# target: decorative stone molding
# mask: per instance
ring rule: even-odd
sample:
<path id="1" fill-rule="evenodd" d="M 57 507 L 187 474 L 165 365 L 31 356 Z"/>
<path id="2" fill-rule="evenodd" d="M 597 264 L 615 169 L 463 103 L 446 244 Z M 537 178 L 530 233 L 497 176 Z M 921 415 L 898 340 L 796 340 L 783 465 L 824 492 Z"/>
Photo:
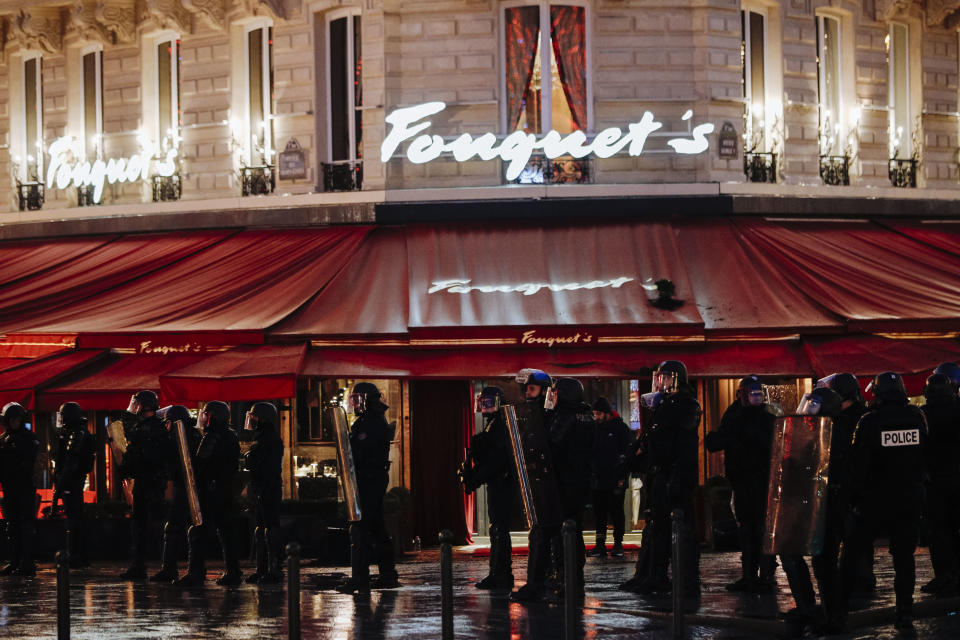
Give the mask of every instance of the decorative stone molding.
<path id="1" fill-rule="evenodd" d="M 143 31 L 166 30 L 172 30 L 181 33 L 188 33 L 191 28 L 192 20 L 190 12 L 185 9 L 179 0 L 136 0 L 135 11 L 137 28 Z"/>
<path id="2" fill-rule="evenodd" d="M 247 17 L 256 16 L 270 17 L 276 19 L 286 19 L 286 13 L 285 6 L 283 0 L 227 0 L 229 4 L 227 15 L 228 21 L 232 21 Z"/>
<path id="3" fill-rule="evenodd" d="M 96 2 L 91 0 L 78 0 L 65 10 L 65 21 L 64 38 L 66 42 L 98 42 L 105 45 L 114 44 L 114 34 L 99 22 L 97 15 L 98 6 Z"/>
<path id="4" fill-rule="evenodd" d="M 136 28 L 135 9 L 133 0 L 98 0 L 94 14 L 100 25 L 112 35 L 114 43 L 130 44 L 136 41 Z"/>
<path id="5" fill-rule="evenodd" d="M 184 8 L 189 12 L 200 17 L 210 26 L 216 29 L 223 30 L 227 28 L 227 13 L 225 4 L 225 0 L 181 0 Z"/>
<path id="6" fill-rule="evenodd" d="M 61 12 L 59 8 L 39 7 L 33 7 L 26 10 L 22 10 L 16 15 L 10 17 L 10 39 L 17 43 L 22 50 L 38 50 L 51 54 L 61 52 L 63 44 L 61 33 Z"/>
<path id="7" fill-rule="evenodd" d="M 960 0 L 926 0 L 926 24 L 929 26 L 944 26 L 949 18 L 960 9 Z"/>

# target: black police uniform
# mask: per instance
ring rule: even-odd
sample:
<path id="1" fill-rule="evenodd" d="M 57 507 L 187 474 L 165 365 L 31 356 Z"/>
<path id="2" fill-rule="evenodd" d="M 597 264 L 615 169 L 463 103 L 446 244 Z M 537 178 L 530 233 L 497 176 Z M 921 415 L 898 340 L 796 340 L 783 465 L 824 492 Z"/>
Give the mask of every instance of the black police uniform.
<path id="1" fill-rule="evenodd" d="M 960 484 L 960 405 L 955 391 L 947 395 L 930 395 L 922 409 L 928 422 L 929 432 L 926 467 L 929 478 L 926 515 L 930 539 L 929 543 L 931 560 L 935 575 L 934 586 L 925 590 L 940 593 L 955 591 L 960 584 Z"/>
<path id="2" fill-rule="evenodd" d="M 895 572 L 894 586 L 898 621 L 912 619 L 912 606 L 915 583 L 915 568 L 914 553 L 917 545 L 923 500 L 923 484 L 924 454 L 928 432 L 925 418 L 920 409 L 909 404 L 904 393 L 903 397 L 879 400 L 859 421 L 853 442 L 853 467 L 851 481 L 851 504 L 857 514 L 849 540 L 849 554 L 845 552 L 841 568 L 845 603 L 848 601 L 857 567 L 856 561 L 867 547 L 872 548 L 875 537 L 882 528 L 888 531 Z"/>
<path id="3" fill-rule="evenodd" d="M 357 417 L 351 428 L 350 441 L 354 461 L 361 512 L 360 530 L 366 539 L 365 549 L 373 545 L 379 572 L 378 582 L 380 586 L 388 587 L 397 585 L 397 573 L 394 566 L 393 545 L 385 524 L 383 513 L 383 502 L 389 482 L 389 453 L 392 431 L 385 417 L 386 405 L 368 395 L 364 412 Z M 368 562 L 364 560 L 354 571 L 360 570 L 359 582 L 364 582 L 363 576 L 368 574 Z M 355 572 L 354 581 L 359 578 Z"/>
<path id="4" fill-rule="evenodd" d="M 475 466 L 464 488 L 469 492 L 482 485 L 486 485 L 488 518 L 490 522 L 490 539 L 489 576 L 478 583 L 478 588 L 509 588 L 513 587 L 512 562 L 512 543 L 510 537 L 510 519 L 515 507 L 517 488 L 513 473 L 512 455 L 507 428 L 500 413 L 484 414 L 485 429 L 471 438 L 470 452 Z"/>
<path id="5" fill-rule="evenodd" d="M 3 491 L 2 507 L 8 543 L 9 562 L 0 571 L 0 575 L 34 575 L 33 546 L 36 533 L 36 492 L 33 473 L 39 444 L 33 433 L 23 426 L 26 414 L 22 411 L 20 428 L 14 429 L 7 428 L 0 438 L 0 487 Z"/>
<path id="6" fill-rule="evenodd" d="M 83 489 L 87 475 L 93 470 L 96 456 L 95 437 L 88 431 L 86 419 L 64 416 L 64 426 L 58 437 L 53 458 L 55 464 L 54 481 L 55 492 L 62 499 L 67 521 L 67 528 L 70 533 L 70 566 L 76 568 L 88 566 L 86 532 L 84 513 Z"/>
<path id="7" fill-rule="evenodd" d="M 166 582 L 176 581 L 178 577 L 178 562 L 186 541 L 186 533 L 192 522 L 183 469 L 175 434 L 170 433 L 167 445 L 167 475 L 172 481 L 172 499 L 167 506 L 166 518 L 163 530 L 162 559 L 161 570 L 151 577 L 151 581 Z M 188 448 L 191 453 L 191 463 L 195 465 L 193 453 L 199 445 L 202 435 L 190 419 L 189 424 L 185 424 Z"/>
<path id="8" fill-rule="evenodd" d="M 740 580 L 727 586 L 731 590 L 748 590 L 767 586 L 773 574 L 773 558 L 761 554 L 764 533 L 772 440 L 776 417 L 768 410 L 766 405 L 744 405 L 738 398 L 725 412 L 717 430 L 708 434 L 705 440 L 706 448 L 710 451 L 723 451 L 725 475 L 732 485 L 735 517 L 738 523 L 738 531 L 741 550 L 742 576 Z"/>
<path id="9" fill-rule="evenodd" d="M 693 524 L 694 504 L 694 493 L 699 481 L 698 452 L 699 448 L 698 427 L 701 417 L 701 409 L 691 389 L 684 385 L 676 392 L 665 397 L 653 412 L 648 437 L 648 479 L 650 483 L 649 497 L 651 510 L 651 543 L 648 580 L 652 590 L 669 589 L 667 570 L 671 554 L 671 510 L 683 509 L 684 517 L 680 541 L 683 567 L 682 582 L 687 595 L 699 594 L 699 547 Z"/>
<path id="10" fill-rule="evenodd" d="M 596 423 L 592 451 L 592 464 L 593 508 L 596 532 L 595 549 L 596 554 L 604 553 L 608 516 L 613 518 L 614 547 L 620 552 L 625 531 L 624 498 L 628 477 L 627 456 L 633 440 L 633 433 L 620 416 L 613 416 L 607 421 Z"/>
<path id="11" fill-rule="evenodd" d="M 158 521 L 163 511 L 164 495 L 169 475 L 169 462 L 172 443 L 161 419 L 154 414 L 146 417 L 124 411 L 123 416 L 124 431 L 128 445 L 119 470 L 121 478 L 133 478 L 132 498 L 130 567 L 121 577 L 132 579 L 146 578 L 146 542 L 151 522 Z"/>
<path id="12" fill-rule="evenodd" d="M 281 544 L 279 526 L 279 512 L 282 496 L 282 463 L 284 448 L 283 441 L 277 430 L 277 425 L 267 424 L 261 420 L 255 433 L 253 442 L 245 457 L 245 466 L 250 472 L 249 491 L 254 500 L 256 572 L 246 579 L 250 583 L 261 581 L 278 581 L 282 578 L 281 567 Z"/>

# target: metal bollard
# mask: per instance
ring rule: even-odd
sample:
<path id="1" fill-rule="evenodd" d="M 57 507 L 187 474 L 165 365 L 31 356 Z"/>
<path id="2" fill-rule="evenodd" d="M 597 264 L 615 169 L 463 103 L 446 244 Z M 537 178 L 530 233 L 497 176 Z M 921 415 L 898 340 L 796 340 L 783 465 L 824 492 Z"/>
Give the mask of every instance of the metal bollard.
<path id="1" fill-rule="evenodd" d="M 683 603 L 683 572 L 681 546 L 681 541 L 684 513 L 682 509 L 676 509 L 671 512 L 672 526 L 672 591 L 673 613 L 673 638 L 678 639 L 684 638 L 685 634 Z"/>
<path id="2" fill-rule="evenodd" d="M 288 544 L 286 548 L 288 567 L 288 634 L 289 640 L 300 640 L 301 634 L 300 591 L 300 545 L 295 541 Z"/>
<path id="3" fill-rule="evenodd" d="M 576 522 L 570 518 L 563 523 L 562 530 L 564 569 L 564 640 L 574 640 L 577 636 L 577 598 L 579 594 L 577 548 L 579 531 Z"/>
<path id="4" fill-rule="evenodd" d="M 57 592 L 57 636 L 58 640 L 69 640 L 70 636 L 70 619 L 69 566 L 69 552 L 65 550 L 57 552 L 55 556 L 56 566 Z"/>
<path id="5" fill-rule="evenodd" d="M 438 535 L 441 547 L 440 551 L 441 577 L 441 633 L 442 640 L 453 640 L 454 635 L 453 612 L 453 589 L 452 566 L 452 553 L 453 533 L 448 530 L 444 530 Z"/>

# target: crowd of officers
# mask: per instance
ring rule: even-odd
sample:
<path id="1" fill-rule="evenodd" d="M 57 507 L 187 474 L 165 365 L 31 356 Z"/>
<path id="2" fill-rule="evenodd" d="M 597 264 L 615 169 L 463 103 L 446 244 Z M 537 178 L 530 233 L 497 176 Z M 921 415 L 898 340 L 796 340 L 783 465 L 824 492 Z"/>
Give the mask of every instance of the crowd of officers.
<path id="1" fill-rule="evenodd" d="M 866 390 L 874 397 L 868 406 L 853 373 L 837 373 L 821 379 L 793 413 L 829 417 L 832 422 L 822 540 L 811 559 L 820 595 L 820 606 L 803 554 L 781 553 L 779 558 L 797 607 L 787 614 L 804 632 L 840 632 L 844 627 L 852 595 L 877 588 L 873 570 L 875 538 L 886 534 L 895 569 L 896 627 L 912 630 L 916 548 L 924 520 L 935 577 L 920 590 L 939 596 L 960 595 L 960 365 L 944 362 L 925 382 L 923 407 L 911 405 L 902 377 L 890 371 L 876 376 Z M 700 595 L 699 550 L 693 523 L 694 493 L 698 485 L 698 427 L 702 413 L 682 362 L 665 360 L 654 373 L 651 392 L 640 397 L 644 411 L 643 427 L 636 438 L 603 397 L 590 406 L 585 403 L 583 386 L 574 378 L 552 378 L 541 370 L 524 370 L 518 378 L 527 402 L 538 403 L 548 439 L 547 450 L 564 519 L 573 519 L 579 530 L 577 589 L 582 594 L 585 556 L 606 556 L 607 514 L 614 515 L 614 555 L 623 555 L 623 494 L 630 473 L 642 479 L 642 512 L 646 523 L 634 575 L 620 588 L 643 595 L 663 595 L 673 590 L 667 574 L 671 558 L 671 511 L 684 510 L 678 542 L 682 569 L 680 581 L 686 598 Z M 777 558 L 763 554 L 774 429 L 783 409 L 770 401 L 761 378 L 751 374 L 740 381 L 736 398 L 703 443 L 708 451 L 724 453 L 725 474 L 732 488 L 743 574 L 725 587 L 732 592 L 773 593 Z M 519 494 L 510 437 L 500 409 L 504 393 L 497 387 L 485 387 L 479 397 L 477 410 L 485 416 L 484 427 L 474 438 L 460 476 L 467 493 L 486 485 L 491 539 L 489 575 L 475 585 L 482 589 L 513 589 L 509 524 Z M 526 585 L 510 594 L 514 602 L 551 601 L 563 596 L 563 557 L 559 526 L 534 526 L 531 531 Z M 595 548 L 587 555 L 583 542 L 583 516 L 592 497 L 596 527 Z"/>
<path id="2" fill-rule="evenodd" d="M 186 406 L 176 405 L 160 408 L 157 395 L 149 390 L 135 394 L 121 416 L 123 446 L 117 467 L 130 501 L 130 555 L 122 579 L 171 583 L 183 587 L 201 586 L 206 580 L 207 538 L 216 534 L 226 570 L 215 582 L 231 587 L 244 581 L 239 564 L 236 499 L 241 489 L 238 474 L 241 462 L 250 475 L 246 491 L 253 511 L 256 570 L 244 580 L 257 585 L 282 581 L 282 543 L 280 533 L 283 445 L 277 408 L 269 402 L 256 402 L 246 414 L 242 431 L 232 429 L 230 407 L 222 401 L 207 402 L 194 420 Z M 29 414 L 18 402 L 5 404 L 0 415 L 4 431 L 0 438 L 0 486 L 3 492 L 2 508 L 8 544 L 8 561 L 0 570 L 0 575 L 33 576 L 36 571 L 32 545 L 36 534 L 37 496 L 33 473 L 39 445 L 34 433 L 26 428 Z M 382 503 L 388 480 L 389 439 L 381 393 L 371 383 L 359 383 L 351 397 L 357 418 L 350 434 L 364 515 L 360 528 L 375 547 L 380 571 L 378 587 L 387 588 L 398 586 L 390 545 L 383 522 Z M 81 407 L 69 401 L 59 408 L 53 458 L 55 464 L 53 510 L 62 502 L 68 532 L 70 565 L 74 568 L 88 568 L 86 528 L 84 522 L 83 488 L 95 462 L 96 448 Z M 160 570 L 148 575 L 146 557 L 148 538 L 162 522 L 162 560 Z M 345 591 L 369 590 L 368 580 L 355 574 Z M 186 545 L 188 571 L 181 575 L 178 564 Z M 251 444 L 241 458 L 241 439 Z M 171 499 L 165 499 L 168 484 L 173 486 Z M 181 447 L 179 429 L 183 429 L 185 443 Z M 183 451 L 188 452 L 190 465 L 185 463 Z"/>

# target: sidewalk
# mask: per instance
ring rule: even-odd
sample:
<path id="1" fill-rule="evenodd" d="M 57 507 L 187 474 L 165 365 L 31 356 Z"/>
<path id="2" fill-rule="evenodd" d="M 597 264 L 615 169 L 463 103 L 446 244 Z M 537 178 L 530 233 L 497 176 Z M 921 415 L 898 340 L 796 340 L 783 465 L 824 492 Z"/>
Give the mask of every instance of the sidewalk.
<path id="1" fill-rule="evenodd" d="M 72 638 L 128 638 L 142 640 L 157 638 L 286 638 L 286 593 L 285 586 L 220 588 L 211 581 L 205 588 L 187 590 L 149 583 L 127 583 L 116 578 L 123 567 L 113 564 L 71 574 Z M 440 637 L 440 596 L 438 551 L 430 550 L 398 566 L 404 588 L 377 592 L 368 597 L 353 597 L 322 589 L 332 583 L 331 575 L 348 569 L 303 567 L 301 604 L 303 639 L 431 639 Z M 780 593 L 769 596 L 730 595 L 722 586 L 738 575 L 738 554 L 706 554 L 702 558 L 703 595 L 698 611 L 689 618 L 688 638 L 775 638 L 787 632 L 777 613 L 793 607 L 783 574 L 778 572 Z M 545 605 L 527 607 L 509 602 L 505 594 L 492 594 L 474 589 L 473 584 L 486 574 L 488 559 L 454 556 L 454 603 L 456 638 L 511 640 L 519 639 L 556 640 L 562 637 L 562 609 Z M 670 638 L 670 601 L 650 600 L 617 590 L 617 585 L 632 574 L 633 554 L 623 559 L 589 559 L 586 570 L 587 588 L 580 638 Z M 53 638 L 56 634 L 55 574 L 46 564 L 34 580 L 0 578 L 0 638 Z M 846 640 L 896 637 L 891 620 L 876 619 L 876 611 L 893 604 L 891 563 L 885 549 L 877 549 L 878 592 L 873 600 L 856 604 L 870 607 L 869 612 L 856 614 L 851 621 L 875 624 L 838 637 Z M 917 620 L 918 637 L 935 638 L 960 637 L 960 615 L 942 615 Z M 931 576 L 926 551 L 918 555 L 918 587 Z M 519 584 L 525 573 L 525 556 L 515 556 L 513 569 Z M 925 606 L 946 604 L 918 593 L 918 614 Z M 219 567 L 211 567 L 210 578 L 214 578 Z"/>

